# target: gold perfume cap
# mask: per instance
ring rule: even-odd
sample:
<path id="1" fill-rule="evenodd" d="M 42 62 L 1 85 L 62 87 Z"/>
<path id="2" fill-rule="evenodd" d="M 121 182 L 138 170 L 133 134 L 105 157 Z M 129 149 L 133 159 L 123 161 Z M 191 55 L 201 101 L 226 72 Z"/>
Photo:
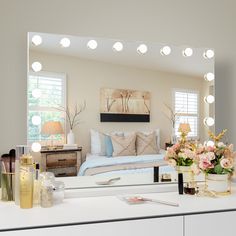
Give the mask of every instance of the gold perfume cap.
<path id="1" fill-rule="evenodd" d="M 20 159 L 20 164 L 25 165 L 29 165 L 33 164 L 33 160 L 31 155 L 27 154 L 29 155 L 22 155 Z"/>

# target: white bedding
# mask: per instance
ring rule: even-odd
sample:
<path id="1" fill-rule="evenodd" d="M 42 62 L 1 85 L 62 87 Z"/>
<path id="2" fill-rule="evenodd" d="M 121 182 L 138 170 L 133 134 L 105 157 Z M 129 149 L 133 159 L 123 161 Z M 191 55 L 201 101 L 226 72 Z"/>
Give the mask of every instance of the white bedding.
<path id="1" fill-rule="evenodd" d="M 164 161 L 164 156 L 165 150 L 160 150 L 162 151 L 158 154 L 148 155 L 128 156 L 112 157 L 102 156 L 91 154 L 87 154 L 86 156 L 86 160 L 82 165 L 78 174 L 79 175 L 81 176 L 86 175 L 94 175 L 117 171 L 135 171 L 133 170 L 140 171 L 142 169 L 146 171 L 148 167 L 149 168 L 156 166 L 164 166 L 168 164 Z"/>

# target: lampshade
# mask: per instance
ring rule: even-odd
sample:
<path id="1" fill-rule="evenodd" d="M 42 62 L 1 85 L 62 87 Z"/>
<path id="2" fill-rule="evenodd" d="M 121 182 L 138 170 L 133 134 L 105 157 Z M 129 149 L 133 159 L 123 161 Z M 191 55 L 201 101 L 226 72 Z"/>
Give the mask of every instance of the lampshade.
<path id="1" fill-rule="evenodd" d="M 186 134 L 187 134 L 192 131 L 191 130 L 189 123 L 180 123 L 178 131 L 179 132 Z"/>
<path id="2" fill-rule="evenodd" d="M 42 127 L 41 134 L 47 135 L 51 135 L 62 134 L 64 133 L 63 130 L 61 123 L 62 122 L 56 121 L 47 121 L 49 122 L 45 122 Z"/>

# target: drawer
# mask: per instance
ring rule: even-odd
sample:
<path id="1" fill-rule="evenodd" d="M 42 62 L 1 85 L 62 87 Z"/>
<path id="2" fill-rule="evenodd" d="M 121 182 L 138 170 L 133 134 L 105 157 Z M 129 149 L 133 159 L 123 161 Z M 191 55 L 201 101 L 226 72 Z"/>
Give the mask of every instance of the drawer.
<path id="1" fill-rule="evenodd" d="M 68 166 L 73 166 L 77 164 L 77 153 L 75 152 L 71 153 L 67 153 L 47 154 L 46 159 L 46 166 L 49 167 L 54 167 L 63 166 L 61 167 Z"/>
<path id="2" fill-rule="evenodd" d="M 54 173 L 55 177 L 59 177 L 72 176 L 77 176 L 77 170 L 76 165 L 75 167 L 71 167 L 59 168 L 47 168 L 47 171 L 52 172 Z"/>

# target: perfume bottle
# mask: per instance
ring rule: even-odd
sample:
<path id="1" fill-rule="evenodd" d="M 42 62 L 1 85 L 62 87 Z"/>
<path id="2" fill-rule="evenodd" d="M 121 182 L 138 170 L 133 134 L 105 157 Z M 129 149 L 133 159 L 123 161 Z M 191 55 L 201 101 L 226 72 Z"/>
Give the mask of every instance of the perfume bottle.
<path id="1" fill-rule="evenodd" d="M 40 186 L 41 188 L 39 177 L 40 172 L 40 168 L 39 163 L 36 163 L 35 165 L 34 180 L 33 196 L 33 204 L 35 205 L 39 205 L 40 203 Z"/>
<path id="2" fill-rule="evenodd" d="M 18 205 L 20 204 L 20 157 L 25 154 L 29 154 L 29 147 L 25 145 L 18 145 L 16 146 L 16 150 L 15 167 L 15 192 L 15 204 Z"/>
<path id="3" fill-rule="evenodd" d="M 25 209 L 34 207 L 33 206 L 33 190 L 34 180 L 33 182 L 34 176 L 34 169 L 33 165 L 32 156 L 28 154 L 29 155 L 23 155 L 20 159 L 20 207 Z"/>

